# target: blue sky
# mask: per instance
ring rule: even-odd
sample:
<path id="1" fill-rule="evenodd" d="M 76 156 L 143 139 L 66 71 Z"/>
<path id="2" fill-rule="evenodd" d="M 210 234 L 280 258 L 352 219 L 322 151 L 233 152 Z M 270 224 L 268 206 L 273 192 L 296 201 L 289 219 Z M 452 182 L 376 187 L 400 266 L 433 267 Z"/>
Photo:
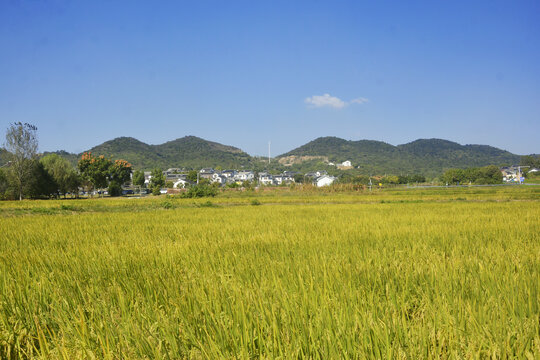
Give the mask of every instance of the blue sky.
<path id="1" fill-rule="evenodd" d="M 540 1 L 150 1 L 0 1 L 0 137 L 11 122 L 21 121 L 37 124 L 41 151 L 64 149 L 76 153 L 118 136 L 131 136 L 154 145 L 190 134 L 241 148 L 251 154 L 266 154 L 269 139 L 275 156 L 321 136 L 381 140 L 395 145 L 421 138 L 443 138 L 463 143 L 489 144 L 520 154 L 539 153 L 540 117 Z"/>

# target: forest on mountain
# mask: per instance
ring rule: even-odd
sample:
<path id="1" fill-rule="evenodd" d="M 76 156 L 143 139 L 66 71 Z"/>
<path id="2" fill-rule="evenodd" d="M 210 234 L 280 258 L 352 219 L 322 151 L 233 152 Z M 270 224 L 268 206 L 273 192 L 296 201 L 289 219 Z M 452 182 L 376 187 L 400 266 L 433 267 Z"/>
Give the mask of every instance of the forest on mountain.
<path id="1" fill-rule="evenodd" d="M 441 174 L 449 168 L 465 168 L 492 165 L 500 166 L 518 164 L 521 156 L 497 148 L 485 145 L 462 145 L 447 140 L 437 139 L 420 139 L 406 144 L 395 146 L 381 141 L 367 140 L 350 141 L 335 137 L 321 137 L 280 156 L 278 158 L 304 157 L 309 156 L 314 157 L 318 156 L 327 158 L 330 163 L 340 163 L 347 160 L 351 161 L 354 168 L 364 174 L 422 174 L 428 176 L 436 176 Z M 293 166 L 295 168 L 302 168 L 309 164 L 313 168 L 313 160 Z M 324 163 L 320 160 L 315 162 Z"/>
<path id="2" fill-rule="evenodd" d="M 490 165 L 504 166 L 520 163 L 520 156 L 488 145 L 463 145 L 443 139 L 421 139 L 405 144 L 395 146 L 381 141 L 369 140 L 350 141 L 335 137 L 321 137 L 275 158 L 269 164 L 267 158 L 251 156 L 239 148 L 221 144 L 193 136 L 186 136 L 160 145 L 150 145 L 131 137 L 120 137 L 107 141 L 88 150 L 95 155 L 103 155 L 108 158 L 124 159 L 130 162 L 135 169 L 145 170 L 174 168 L 197 169 L 208 167 L 225 169 L 229 168 L 276 172 L 288 170 L 302 172 L 325 170 L 334 175 L 345 173 L 369 175 L 383 174 L 406 175 L 420 174 L 424 176 L 435 177 L 439 176 L 449 169 L 479 167 Z M 52 152 L 67 160 L 75 167 L 82 155 L 61 151 Z M 340 170 L 328 163 L 338 164 L 347 160 L 352 162 L 352 170 Z M 0 148 L 0 166 L 7 162 L 7 152 Z M 46 151 L 43 155 L 52 154 Z"/>

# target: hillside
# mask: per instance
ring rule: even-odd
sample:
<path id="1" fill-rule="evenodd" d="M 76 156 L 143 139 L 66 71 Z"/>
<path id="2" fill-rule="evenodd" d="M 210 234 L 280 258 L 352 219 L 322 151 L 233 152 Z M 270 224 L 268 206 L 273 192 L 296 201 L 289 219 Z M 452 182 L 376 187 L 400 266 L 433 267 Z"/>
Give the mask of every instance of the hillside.
<path id="1" fill-rule="evenodd" d="M 440 139 L 420 139 L 407 144 L 395 146 L 384 142 L 368 140 L 351 141 L 333 137 L 320 137 L 277 158 L 310 156 L 325 157 L 330 161 L 336 163 L 349 160 L 363 172 L 376 174 L 387 173 L 399 174 L 404 173 L 420 173 L 426 175 L 437 175 L 449 168 L 457 167 L 462 168 L 493 164 L 497 165 L 519 163 L 520 156 L 494 147 L 483 145 L 461 145 L 457 143 Z M 295 168 L 302 168 L 298 164 Z"/>
<path id="2" fill-rule="evenodd" d="M 163 169 L 173 167 L 198 168 L 206 167 L 239 168 L 248 168 L 259 171 L 265 170 L 280 171 L 286 169 L 305 171 L 324 169 L 335 172 L 337 168 L 324 166 L 329 161 L 336 164 L 349 159 L 361 174 L 422 174 L 428 176 L 437 176 L 449 168 L 461 168 L 483 166 L 491 164 L 500 165 L 520 163 L 520 156 L 497 148 L 485 145 L 463 145 L 443 139 L 421 139 L 405 144 L 395 146 L 381 141 L 367 140 L 350 141 L 335 137 L 321 137 L 277 157 L 269 168 L 266 162 L 251 156 L 238 148 L 209 141 L 193 136 L 187 136 L 163 144 L 150 145 L 130 137 L 120 137 L 103 143 L 90 149 L 95 155 L 103 155 L 116 159 L 124 159 L 132 163 L 136 169 L 149 170 L 157 166 Z M 56 153 L 67 159 L 75 165 L 81 154 L 73 154 L 58 150 Z M 0 149 L 0 162 L 3 154 Z M 283 166 L 290 163 L 293 166 Z"/>
<path id="3" fill-rule="evenodd" d="M 249 164 L 252 160 L 251 156 L 237 148 L 209 141 L 193 136 L 187 136 L 163 144 L 155 145 L 150 145 L 130 137 L 119 137 L 89 149 L 95 155 L 102 155 L 116 159 L 124 159 L 131 163 L 137 169 L 149 170 L 156 167 L 164 168 L 177 167 L 195 168 L 220 166 L 224 168 L 229 167 L 240 168 Z M 80 158 L 80 154 L 76 155 L 63 152 L 55 152 L 73 162 L 73 157 Z"/>

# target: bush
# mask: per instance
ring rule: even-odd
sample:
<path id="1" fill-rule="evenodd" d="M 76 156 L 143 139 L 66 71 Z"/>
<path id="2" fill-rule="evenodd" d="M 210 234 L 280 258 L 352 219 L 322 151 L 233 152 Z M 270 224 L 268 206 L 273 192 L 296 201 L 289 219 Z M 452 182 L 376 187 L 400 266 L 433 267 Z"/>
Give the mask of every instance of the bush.
<path id="1" fill-rule="evenodd" d="M 159 186 L 154 186 L 152 189 L 152 194 L 156 196 L 157 196 L 161 194 L 160 190 L 161 190 Z"/>
<path id="2" fill-rule="evenodd" d="M 166 200 L 162 202 L 161 205 L 164 209 L 169 209 L 173 208 L 173 204 L 170 200 Z"/>
<path id="3" fill-rule="evenodd" d="M 75 206 L 66 204 L 61 204 L 60 206 L 60 210 L 67 211 L 76 211 L 76 210 Z"/>
<path id="4" fill-rule="evenodd" d="M 207 201 L 204 203 L 199 204 L 200 207 L 218 207 L 218 205 L 213 204 L 211 201 Z"/>
<path id="5" fill-rule="evenodd" d="M 108 192 L 111 197 L 114 197 L 122 195 L 122 189 L 120 185 L 116 182 L 114 181 L 112 181 L 109 183 Z"/>
<path id="6" fill-rule="evenodd" d="M 251 205 L 256 206 L 262 205 L 260 201 L 258 199 L 254 199 L 251 201 Z"/>
<path id="7" fill-rule="evenodd" d="M 183 198 L 191 198 L 210 197 L 214 197 L 217 195 L 218 191 L 215 187 L 204 184 L 201 184 L 192 186 L 184 193 L 182 195 Z"/>

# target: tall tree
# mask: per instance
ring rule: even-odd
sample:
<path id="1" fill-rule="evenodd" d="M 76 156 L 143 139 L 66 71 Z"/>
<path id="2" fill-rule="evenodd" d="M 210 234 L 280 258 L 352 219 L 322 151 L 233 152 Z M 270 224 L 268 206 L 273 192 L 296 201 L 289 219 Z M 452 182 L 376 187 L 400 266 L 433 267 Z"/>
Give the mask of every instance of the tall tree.
<path id="1" fill-rule="evenodd" d="M 76 192 L 80 183 L 78 174 L 69 162 L 57 154 L 49 154 L 41 159 L 40 161 L 43 165 L 46 171 L 50 174 L 57 185 L 57 190 L 65 196 L 67 192 Z"/>
<path id="2" fill-rule="evenodd" d="M 115 162 L 111 165 L 109 179 L 110 179 L 109 186 L 109 196 L 120 196 L 122 193 L 122 185 L 130 180 L 131 173 L 132 171 L 131 164 L 124 160 L 115 160 Z"/>
<path id="3" fill-rule="evenodd" d="M 4 199 L 8 197 L 8 193 L 9 185 L 8 178 L 5 170 L 1 168 L 0 169 L 0 200 Z"/>
<path id="4" fill-rule="evenodd" d="M 37 126 L 26 123 L 17 122 L 10 125 L 7 131 L 5 147 L 8 152 L 10 152 L 11 163 L 9 168 L 12 173 L 16 184 L 19 200 L 23 199 L 23 190 L 25 183 L 29 181 L 29 178 L 32 174 L 37 156 L 38 145 L 37 134 Z"/>
<path id="5" fill-rule="evenodd" d="M 152 169 L 150 181 L 151 187 L 153 189 L 158 189 L 164 186 L 165 184 L 165 178 L 161 169 L 157 168 L 153 170 Z"/>
<path id="6" fill-rule="evenodd" d="M 82 156 L 78 163 L 78 168 L 82 177 L 90 182 L 93 188 L 96 189 L 104 188 L 108 186 L 108 180 L 112 163 L 109 159 L 106 158 L 102 155 L 95 157 L 89 152 L 85 152 Z"/>
<path id="7" fill-rule="evenodd" d="M 142 170 L 138 170 L 133 173 L 133 184 L 137 186 L 144 186 L 145 182 L 144 172 Z"/>
<path id="8" fill-rule="evenodd" d="M 129 181 L 131 176 L 132 170 L 132 165 L 125 160 L 120 159 L 114 161 L 110 168 L 110 180 L 115 182 L 121 185 Z"/>

